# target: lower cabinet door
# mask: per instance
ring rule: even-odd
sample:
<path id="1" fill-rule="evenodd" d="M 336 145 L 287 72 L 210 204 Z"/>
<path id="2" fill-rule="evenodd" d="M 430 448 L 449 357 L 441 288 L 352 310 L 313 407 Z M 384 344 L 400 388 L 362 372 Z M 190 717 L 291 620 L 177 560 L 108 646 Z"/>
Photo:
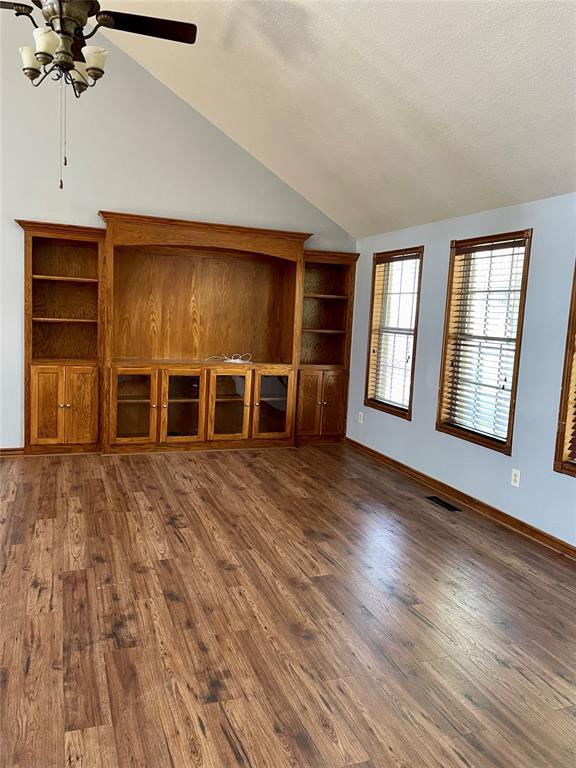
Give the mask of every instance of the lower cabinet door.
<path id="1" fill-rule="evenodd" d="M 246 439 L 249 434 L 249 427 L 251 371 L 231 371 L 227 369 L 212 369 L 210 373 L 210 402 L 208 424 L 208 440 L 235 440 Z"/>
<path id="2" fill-rule="evenodd" d="M 67 366 L 65 373 L 66 384 L 65 415 L 65 441 L 69 444 L 87 444 L 96 443 L 98 439 L 98 368 L 94 366 Z"/>
<path id="3" fill-rule="evenodd" d="M 38 445 L 63 444 L 65 437 L 65 366 L 51 365 L 32 365 L 30 371 L 30 444 Z"/>
<path id="4" fill-rule="evenodd" d="M 322 393 L 322 415 L 321 434 L 326 436 L 335 435 L 341 435 L 345 433 L 346 395 L 346 373 L 343 371 L 324 371 Z"/>
<path id="5" fill-rule="evenodd" d="M 151 367 L 133 368 L 112 368 L 111 405 L 111 433 L 113 442 L 119 444 L 138 444 L 155 442 L 157 433 L 157 399 L 157 369 Z"/>
<path id="6" fill-rule="evenodd" d="M 320 370 L 301 370 L 299 374 L 297 408 L 296 431 L 298 435 L 319 435 L 321 427 L 322 395 L 322 380 L 323 372 Z"/>
<path id="7" fill-rule="evenodd" d="M 164 369 L 162 373 L 161 390 L 160 431 L 160 442 L 182 442 L 201 441 L 205 439 L 205 407 L 206 371 L 195 369 Z"/>
<path id="8" fill-rule="evenodd" d="M 292 370 L 272 369 L 263 369 L 255 372 L 252 438 L 285 438 L 290 436 L 293 413 L 293 374 Z"/>

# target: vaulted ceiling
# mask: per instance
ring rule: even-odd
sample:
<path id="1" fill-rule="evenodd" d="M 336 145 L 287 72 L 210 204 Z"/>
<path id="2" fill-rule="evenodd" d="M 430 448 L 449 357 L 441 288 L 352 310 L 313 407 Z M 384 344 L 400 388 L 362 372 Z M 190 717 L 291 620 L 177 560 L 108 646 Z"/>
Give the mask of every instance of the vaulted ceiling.
<path id="1" fill-rule="evenodd" d="M 197 22 L 197 45 L 186 46 L 118 32 L 105 34 L 171 89 L 351 234 L 363 236 L 576 190 L 576 3 L 569 0 L 552 2 L 418 0 L 214 0 L 117 2 L 105 0 L 104 7 Z"/>

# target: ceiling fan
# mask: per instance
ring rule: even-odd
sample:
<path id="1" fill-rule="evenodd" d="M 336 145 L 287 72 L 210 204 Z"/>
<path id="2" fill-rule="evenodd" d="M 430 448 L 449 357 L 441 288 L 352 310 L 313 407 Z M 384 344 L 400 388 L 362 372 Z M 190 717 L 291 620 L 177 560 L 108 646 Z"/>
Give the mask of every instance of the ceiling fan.
<path id="1" fill-rule="evenodd" d="M 35 48 L 27 47 L 20 48 L 24 72 L 34 86 L 38 86 L 49 74 L 71 86 L 77 98 L 89 87 L 93 87 L 103 75 L 107 52 L 104 48 L 84 44 L 102 27 L 189 44 L 196 42 L 197 29 L 196 24 L 114 11 L 100 10 L 100 3 L 92 0 L 31 0 L 41 10 L 46 25 L 39 26 L 32 15 L 34 8 L 28 4 L 0 1 L 0 9 L 13 10 L 18 17 L 29 17 L 34 27 Z M 96 23 L 89 31 L 84 28 L 93 16 Z"/>

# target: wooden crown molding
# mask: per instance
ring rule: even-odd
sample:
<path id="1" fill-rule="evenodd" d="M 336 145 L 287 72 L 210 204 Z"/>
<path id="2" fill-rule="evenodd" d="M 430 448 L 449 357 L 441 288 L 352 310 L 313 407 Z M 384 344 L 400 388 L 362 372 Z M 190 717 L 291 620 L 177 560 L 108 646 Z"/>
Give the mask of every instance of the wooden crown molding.
<path id="1" fill-rule="evenodd" d="M 207 231 L 227 233 L 236 233 L 267 236 L 303 242 L 311 237 L 313 233 L 307 233 L 233 225 L 168 218 L 119 212 L 99 211 L 99 215 L 107 223 L 114 223 L 131 224 L 137 226 L 160 226 L 186 228 L 197 231 Z"/>
<path id="2" fill-rule="evenodd" d="M 547 547 L 565 556 L 576 559 L 576 547 L 487 504 L 442 482 L 349 438 L 345 436 L 345 444 L 351 448 L 403 475 L 409 479 L 455 501 L 464 507 L 491 519 L 498 524 L 506 527 L 527 538 L 539 544 Z"/>
<path id="3" fill-rule="evenodd" d="M 26 232 L 38 236 L 50 237 L 70 239 L 71 238 L 91 240 L 104 240 L 107 231 L 103 228 L 34 221 L 15 219 L 16 223 Z"/>

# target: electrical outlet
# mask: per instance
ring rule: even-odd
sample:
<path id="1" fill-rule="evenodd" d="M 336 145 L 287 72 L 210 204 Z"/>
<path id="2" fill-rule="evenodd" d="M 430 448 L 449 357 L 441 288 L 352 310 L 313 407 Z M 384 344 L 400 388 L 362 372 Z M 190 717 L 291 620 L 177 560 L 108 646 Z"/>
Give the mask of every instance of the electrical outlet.
<path id="1" fill-rule="evenodd" d="M 512 469 L 511 478 L 511 485 L 518 488 L 520 487 L 520 470 L 516 469 Z"/>
<path id="2" fill-rule="evenodd" d="M 363 413 L 364 412 L 360 411 L 358 413 L 358 422 L 359 424 L 363 424 Z"/>

